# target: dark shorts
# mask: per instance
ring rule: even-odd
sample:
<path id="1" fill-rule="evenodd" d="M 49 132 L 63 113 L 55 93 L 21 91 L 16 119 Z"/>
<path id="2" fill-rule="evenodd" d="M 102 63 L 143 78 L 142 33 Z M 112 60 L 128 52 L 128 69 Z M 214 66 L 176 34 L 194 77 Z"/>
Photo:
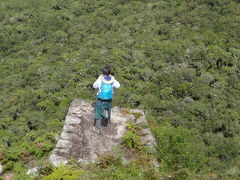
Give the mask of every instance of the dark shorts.
<path id="1" fill-rule="evenodd" d="M 95 119 L 110 119 L 111 113 L 112 102 L 111 100 L 103 101 L 104 100 L 97 99 L 96 102 L 96 108 L 95 115 Z M 104 109 L 106 110 L 108 114 L 108 118 L 107 118 L 105 113 L 104 110 Z"/>

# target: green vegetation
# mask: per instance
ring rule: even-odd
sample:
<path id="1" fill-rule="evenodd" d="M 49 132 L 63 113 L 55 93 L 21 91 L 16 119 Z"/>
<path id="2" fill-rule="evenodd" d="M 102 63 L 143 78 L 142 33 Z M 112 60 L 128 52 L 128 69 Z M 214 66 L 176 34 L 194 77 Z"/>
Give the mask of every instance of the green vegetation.
<path id="1" fill-rule="evenodd" d="M 127 123 L 127 131 L 122 138 L 123 142 L 123 143 L 126 147 L 136 149 L 140 149 L 141 147 L 140 137 L 137 132 L 137 128 L 134 124 L 130 123 Z"/>
<path id="2" fill-rule="evenodd" d="M 115 75 L 122 85 L 115 95 L 114 104 L 119 106 L 141 108 L 145 110 L 158 142 L 156 155 L 160 163 L 159 172 L 169 174 L 183 178 L 194 177 L 199 179 L 216 178 L 239 179 L 240 153 L 240 48 L 240 5 L 238 0 L 154 0 L 150 1 L 140 0 L 114 0 L 110 1 L 98 0 L 67 0 L 40 1 L 34 0 L 2 0 L 0 10 L 0 162 L 4 167 L 4 172 L 12 171 L 17 174 L 26 170 L 29 162 L 47 157 L 55 143 L 55 136 L 59 133 L 70 102 L 75 98 L 95 99 L 92 84 L 101 72 L 100 67 L 110 63 L 114 68 Z M 109 173 L 114 172 L 120 180 L 120 172 L 124 172 L 123 177 L 138 175 L 142 179 L 141 172 L 145 169 L 136 168 L 134 163 L 124 170 L 123 165 L 110 164 L 106 168 Z M 137 141 L 133 133 L 124 138 L 134 140 L 129 146 L 135 146 Z M 111 171 L 115 166 L 117 171 Z"/>
<path id="3" fill-rule="evenodd" d="M 145 153 L 146 154 L 140 153 L 138 151 L 137 155 L 128 160 L 128 162 L 124 161 L 122 153 L 119 153 L 121 152 L 117 150 L 113 153 L 109 153 L 102 156 L 101 156 L 95 164 L 86 166 L 85 168 L 85 172 L 82 177 L 84 179 L 117 179 L 121 180 L 128 179 L 160 179 L 160 177 L 164 177 L 164 175 L 160 174 L 157 170 L 157 168 L 152 165 L 150 161 L 151 156 Z"/>
<path id="4" fill-rule="evenodd" d="M 157 141 L 158 139 L 158 144 L 160 144 L 157 148 L 157 156 L 160 162 L 161 162 L 160 166 L 163 171 L 168 170 L 177 170 L 183 168 L 194 169 L 197 167 L 202 167 L 205 163 L 204 159 L 203 150 L 198 148 L 203 146 L 200 145 L 202 144 L 198 144 L 194 146 L 194 143 L 190 143 L 192 142 L 192 136 L 188 130 L 182 127 L 179 127 L 175 128 L 168 124 L 159 127 L 155 129 L 156 135 Z"/>
<path id="5" fill-rule="evenodd" d="M 70 180 L 74 180 L 80 177 L 83 172 L 82 170 L 78 170 L 69 168 L 67 166 L 61 165 L 57 168 L 54 168 L 53 172 L 49 175 L 44 177 L 43 180 L 58 180 L 63 179 Z"/>

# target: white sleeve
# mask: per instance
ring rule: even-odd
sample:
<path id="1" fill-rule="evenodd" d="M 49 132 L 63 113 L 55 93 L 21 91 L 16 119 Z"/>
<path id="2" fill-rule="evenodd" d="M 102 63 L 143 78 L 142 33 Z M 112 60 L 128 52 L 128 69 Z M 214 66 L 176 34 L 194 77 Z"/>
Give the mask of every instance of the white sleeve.
<path id="1" fill-rule="evenodd" d="M 113 85 L 114 88 L 119 88 L 120 87 L 120 83 L 116 80 L 114 80 Z"/>
<path id="2" fill-rule="evenodd" d="M 102 80 L 101 82 L 101 79 L 102 75 L 100 76 L 99 77 L 95 82 L 94 81 L 93 88 L 100 88 Z"/>

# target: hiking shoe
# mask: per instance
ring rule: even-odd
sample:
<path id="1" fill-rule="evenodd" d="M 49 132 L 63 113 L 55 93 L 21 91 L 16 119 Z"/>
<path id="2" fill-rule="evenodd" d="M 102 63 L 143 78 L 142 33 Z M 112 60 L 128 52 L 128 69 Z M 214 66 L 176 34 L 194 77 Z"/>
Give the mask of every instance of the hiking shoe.
<path id="1" fill-rule="evenodd" d="M 93 132 L 97 133 L 99 136 L 101 134 L 101 130 L 96 130 L 95 126 L 94 128 L 93 126 Z"/>

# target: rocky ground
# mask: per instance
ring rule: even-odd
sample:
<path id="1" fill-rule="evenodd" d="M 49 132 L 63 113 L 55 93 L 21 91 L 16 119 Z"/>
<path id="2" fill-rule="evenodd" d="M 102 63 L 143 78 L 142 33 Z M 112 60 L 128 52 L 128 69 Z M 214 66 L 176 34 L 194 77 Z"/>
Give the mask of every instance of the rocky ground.
<path id="1" fill-rule="evenodd" d="M 86 101 L 79 99 L 75 99 L 71 104 L 64 122 L 64 126 L 61 134 L 54 150 L 51 155 L 49 159 L 54 166 L 58 166 L 60 163 L 67 164 L 69 159 L 77 159 L 79 163 L 85 164 L 86 163 L 93 162 L 102 154 L 113 151 L 114 147 L 120 147 L 122 141 L 122 137 L 126 129 L 126 122 L 130 121 L 135 123 L 137 125 L 142 125 L 141 134 L 141 143 L 148 147 L 154 151 L 155 140 L 150 130 L 145 116 L 143 111 L 136 109 L 122 109 L 118 107 L 112 107 L 111 122 L 112 123 L 102 122 L 102 131 L 101 136 L 93 132 L 92 129 L 94 122 L 94 103 Z M 139 114 L 137 119 L 134 114 Z"/>

